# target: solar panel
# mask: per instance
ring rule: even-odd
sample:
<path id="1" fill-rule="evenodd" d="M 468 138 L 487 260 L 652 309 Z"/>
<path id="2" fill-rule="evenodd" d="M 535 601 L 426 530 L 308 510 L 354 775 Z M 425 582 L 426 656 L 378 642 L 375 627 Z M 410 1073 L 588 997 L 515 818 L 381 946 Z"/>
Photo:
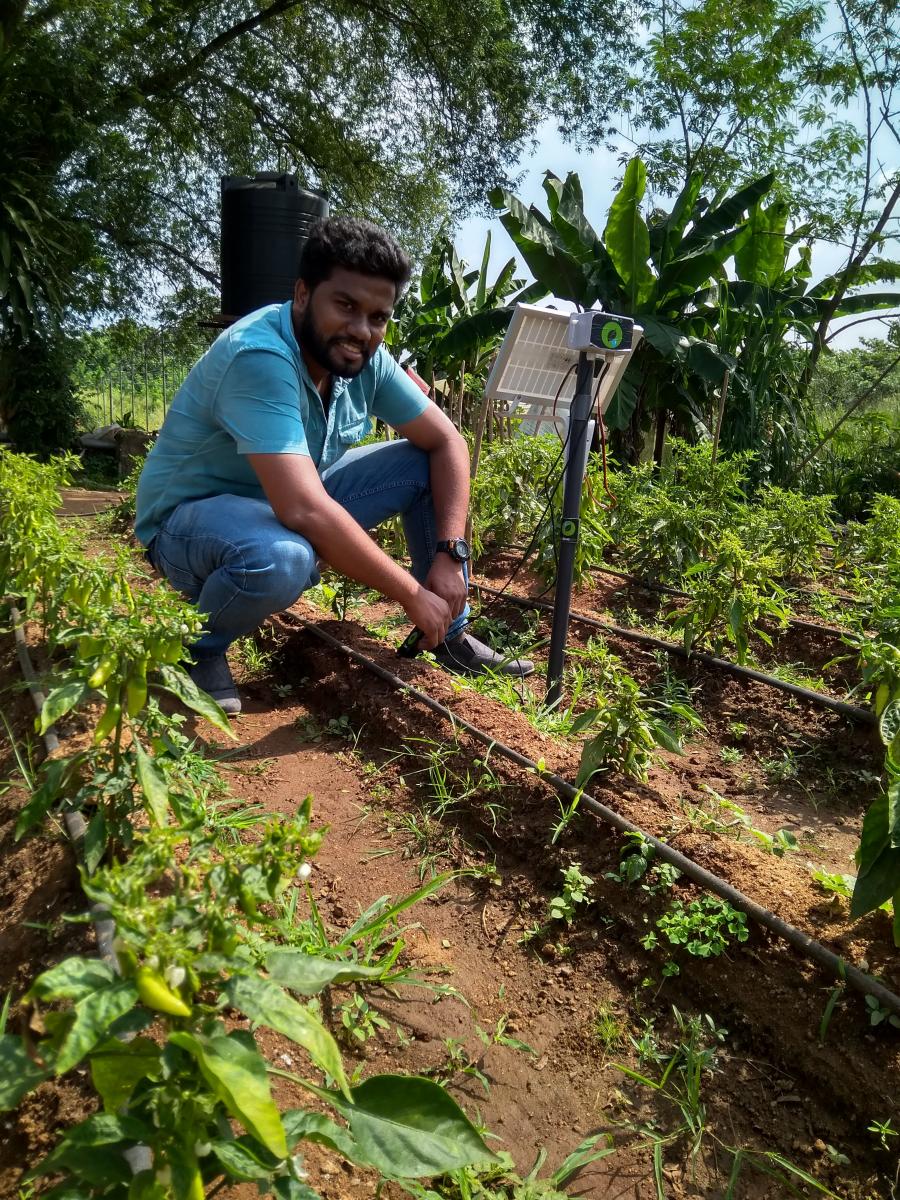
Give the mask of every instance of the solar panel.
<path id="1" fill-rule="evenodd" d="M 501 415 L 523 417 L 522 432 L 533 433 L 550 426 L 564 431 L 575 391 L 576 369 L 580 351 L 569 344 L 570 314 L 526 304 L 518 303 L 486 384 L 486 395 L 503 405 Z M 606 410 L 634 348 L 640 340 L 643 331 L 635 325 L 630 345 L 619 350 L 593 346 L 588 350 L 591 357 L 602 362 L 598 398 L 602 412 Z"/>

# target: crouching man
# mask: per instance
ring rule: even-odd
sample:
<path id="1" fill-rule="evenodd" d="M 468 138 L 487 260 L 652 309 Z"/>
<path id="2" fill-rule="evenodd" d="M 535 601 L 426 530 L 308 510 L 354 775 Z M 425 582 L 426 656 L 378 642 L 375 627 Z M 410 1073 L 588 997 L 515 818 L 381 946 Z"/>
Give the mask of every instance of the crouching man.
<path id="1" fill-rule="evenodd" d="M 317 223 L 303 250 L 293 301 L 256 310 L 225 330 L 193 368 L 176 395 L 142 473 L 137 492 L 136 532 L 154 566 L 205 615 L 205 632 L 192 648 L 194 681 L 232 715 L 242 707 L 224 654 L 232 641 L 256 629 L 266 617 L 289 606 L 320 578 L 316 560 L 398 602 L 423 635 L 420 645 L 452 670 L 477 673 L 489 668 L 523 676 L 533 669 L 529 661 L 504 659 L 467 632 L 468 548 L 463 538 L 469 499 L 469 459 L 466 443 L 442 411 L 424 395 L 381 345 L 394 304 L 410 275 L 410 261 L 392 237 L 368 222 L 338 217 Z M 379 548 L 367 531 L 400 514 L 413 568 L 408 573 Z M 378 417 L 397 431 L 401 439 L 355 448 Z"/>

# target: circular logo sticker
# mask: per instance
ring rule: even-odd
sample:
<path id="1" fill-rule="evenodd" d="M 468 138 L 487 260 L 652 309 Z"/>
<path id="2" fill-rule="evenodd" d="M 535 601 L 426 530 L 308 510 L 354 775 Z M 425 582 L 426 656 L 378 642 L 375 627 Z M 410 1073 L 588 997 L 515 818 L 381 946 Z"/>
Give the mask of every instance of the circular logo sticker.
<path id="1" fill-rule="evenodd" d="M 623 339 L 623 331 L 619 322 L 613 320 L 605 322 L 601 330 L 601 341 L 604 346 L 611 349 L 616 349 L 621 343 Z"/>

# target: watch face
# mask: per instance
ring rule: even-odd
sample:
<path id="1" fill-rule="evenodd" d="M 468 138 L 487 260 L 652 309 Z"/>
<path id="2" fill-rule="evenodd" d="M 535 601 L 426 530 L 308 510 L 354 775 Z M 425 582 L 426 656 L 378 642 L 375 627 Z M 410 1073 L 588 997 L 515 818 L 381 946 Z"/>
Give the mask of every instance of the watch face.
<path id="1" fill-rule="evenodd" d="M 467 542 L 463 538 L 459 538 L 451 543 L 451 552 L 456 559 L 462 562 L 468 561 L 470 557 L 470 549 Z"/>

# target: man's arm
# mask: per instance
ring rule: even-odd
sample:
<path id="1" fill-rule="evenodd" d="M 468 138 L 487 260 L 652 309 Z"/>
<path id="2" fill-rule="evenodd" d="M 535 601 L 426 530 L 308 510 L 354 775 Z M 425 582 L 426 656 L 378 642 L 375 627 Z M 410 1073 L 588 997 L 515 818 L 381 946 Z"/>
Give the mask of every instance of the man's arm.
<path id="1" fill-rule="evenodd" d="M 412 622 L 424 632 L 423 648 L 430 649 L 442 641 L 455 613 L 441 594 L 419 583 L 406 571 L 393 562 L 343 508 L 327 494 L 311 458 L 302 454 L 249 454 L 248 460 L 258 477 L 271 507 L 281 524 L 307 538 L 319 556 L 337 571 L 379 591 L 401 604 Z"/>
<path id="2" fill-rule="evenodd" d="M 431 403 L 419 416 L 396 427 L 399 434 L 429 454 L 430 481 L 435 510 L 437 540 L 463 537 L 469 507 L 470 463 L 467 443 L 449 419 L 435 404 Z M 456 617 L 465 607 L 467 588 L 462 567 L 447 554 L 438 553 L 424 583 L 427 588 L 443 598 L 450 607 L 452 616 Z"/>

